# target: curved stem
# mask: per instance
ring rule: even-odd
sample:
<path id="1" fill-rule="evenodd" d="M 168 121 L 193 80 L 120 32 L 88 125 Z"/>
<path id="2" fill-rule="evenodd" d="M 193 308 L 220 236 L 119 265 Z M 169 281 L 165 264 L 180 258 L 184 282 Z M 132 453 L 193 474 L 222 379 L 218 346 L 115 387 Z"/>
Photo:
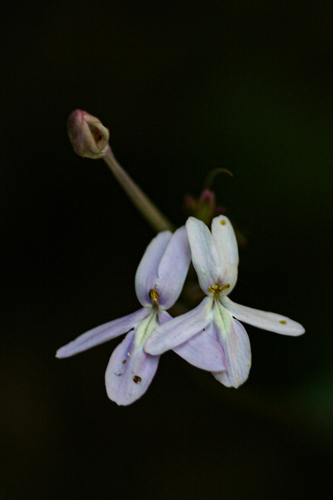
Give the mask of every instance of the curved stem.
<path id="1" fill-rule="evenodd" d="M 206 177 L 203 185 L 203 189 L 211 189 L 211 186 L 216 176 L 220 174 L 221 173 L 225 173 L 229 175 L 231 177 L 233 177 L 233 174 L 228 170 L 224 168 L 216 168 L 212 170 L 211 170 Z"/>

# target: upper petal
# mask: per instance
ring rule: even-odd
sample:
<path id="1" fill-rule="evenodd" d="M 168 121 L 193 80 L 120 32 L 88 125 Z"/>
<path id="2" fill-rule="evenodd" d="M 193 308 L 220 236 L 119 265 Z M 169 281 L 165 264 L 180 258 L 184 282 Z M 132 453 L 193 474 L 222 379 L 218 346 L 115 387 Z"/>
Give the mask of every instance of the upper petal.
<path id="1" fill-rule="evenodd" d="M 223 297 L 222 300 L 223 304 L 233 316 L 239 320 L 262 329 L 285 335 L 296 336 L 303 334 L 305 330 L 302 325 L 288 318 L 278 314 L 254 309 L 249 307 L 243 306 L 233 302 L 227 297 Z"/>
<path id="2" fill-rule="evenodd" d="M 165 231 L 158 234 L 151 242 L 148 246 L 141 260 L 136 273 L 135 280 L 135 286 L 137 297 L 143 306 L 152 305 L 149 296 L 149 291 L 154 288 L 158 281 L 158 270 L 161 260 L 172 237 L 172 233 L 169 231 Z"/>
<path id="3" fill-rule="evenodd" d="M 159 304 L 165 309 L 170 308 L 177 300 L 181 292 L 187 274 L 191 259 L 191 253 L 185 226 L 183 226 L 176 230 L 168 244 L 163 255 L 158 268 L 158 276 L 156 284 L 157 285 L 156 289 L 159 294 Z"/>
<path id="4" fill-rule="evenodd" d="M 105 376 L 105 381 L 108 397 L 119 405 L 129 405 L 141 397 L 147 390 L 156 372 L 158 365 L 160 356 L 152 356 L 146 353 L 140 345 L 136 341 L 135 336 L 136 332 L 131 330 L 114 351 L 110 359 Z"/>
<path id="5" fill-rule="evenodd" d="M 200 286 L 205 293 L 208 294 L 208 288 L 217 283 L 219 277 L 220 271 L 218 254 L 210 231 L 206 225 L 201 221 L 193 217 L 191 217 L 187 220 L 186 227 L 192 255 L 192 261 L 197 274 Z"/>
<path id="6" fill-rule="evenodd" d="M 149 310 L 143 308 L 131 314 L 104 324 L 89 331 L 81 335 L 71 342 L 59 349 L 56 354 L 56 357 L 61 358 L 65 358 L 86 350 L 97 345 L 105 342 L 122 334 L 127 332 L 138 325 L 138 323 L 148 316 Z"/>
<path id="7" fill-rule="evenodd" d="M 213 240 L 218 253 L 220 268 L 220 278 L 224 284 L 230 284 L 227 294 L 231 292 L 235 285 L 237 280 L 239 258 L 237 240 L 232 226 L 229 219 L 222 215 L 214 218 L 211 227 Z"/>
<path id="8" fill-rule="evenodd" d="M 210 314 L 212 307 L 212 297 L 206 297 L 196 308 L 157 327 L 152 333 L 147 340 L 144 347 L 146 352 L 154 355 L 161 354 L 166 351 L 172 349 L 185 342 L 191 337 L 201 331 L 210 322 Z"/>

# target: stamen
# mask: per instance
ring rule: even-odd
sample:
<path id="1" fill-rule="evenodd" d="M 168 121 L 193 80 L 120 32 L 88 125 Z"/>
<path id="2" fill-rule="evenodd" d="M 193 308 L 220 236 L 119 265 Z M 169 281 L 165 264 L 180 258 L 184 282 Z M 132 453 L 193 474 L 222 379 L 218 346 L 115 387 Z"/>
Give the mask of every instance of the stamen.
<path id="1" fill-rule="evenodd" d="M 230 288 L 230 284 L 219 285 L 215 284 L 208 288 L 208 291 L 217 295 L 222 292 Z"/>
<path id="2" fill-rule="evenodd" d="M 149 297 L 153 304 L 157 304 L 159 299 L 159 295 L 156 289 L 154 288 L 149 291 Z"/>

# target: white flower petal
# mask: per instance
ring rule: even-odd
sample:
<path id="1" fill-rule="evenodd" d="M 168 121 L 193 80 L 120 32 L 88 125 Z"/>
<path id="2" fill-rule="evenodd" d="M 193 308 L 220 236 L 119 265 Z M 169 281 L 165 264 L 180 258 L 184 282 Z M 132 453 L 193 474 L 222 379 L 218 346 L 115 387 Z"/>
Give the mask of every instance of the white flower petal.
<path id="1" fill-rule="evenodd" d="M 225 365 L 223 352 L 218 342 L 211 337 L 207 332 L 203 330 L 192 337 L 182 344 L 174 348 L 173 351 L 177 353 L 181 357 L 191 364 L 201 369 L 209 371 L 219 371 L 224 369 Z M 173 319 L 170 314 L 165 311 L 160 311 L 158 315 L 159 323 L 161 325 Z"/>
<path id="2" fill-rule="evenodd" d="M 181 292 L 187 274 L 191 259 L 191 252 L 185 226 L 184 226 L 176 230 L 168 244 L 158 267 L 158 276 L 156 289 L 159 295 L 159 304 L 165 309 L 169 309 L 177 300 Z"/>
<path id="3" fill-rule="evenodd" d="M 234 317 L 241 321 L 265 330 L 270 331 L 284 335 L 295 336 L 302 335 L 305 331 L 302 325 L 288 318 L 278 314 L 254 309 L 249 307 L 243 306 L 233 302 L 227 297 L 223 297 L 222 300 L 223 304 Z"/>
<path id="4" fill-rule="evenodd" d="M 228 289 L 227 294 L 231 292 L 235 285 L 237 280 L 239 259 L 237 242 L 234 230 L 228 218 L 222 215 L 214 218 L 212 222 L 212 236 L 218 255 L 221 275 L 219 276 L 223 284 L 230 284 L 230 288 Z"/>
<path id="5" fill-rule="evenodd" d="M 177 354 L 191 364 L 201 369 L 213 372 L 225 370 L 225 358 L 221 347 L 215 339 L 205 331 L 201 331 L 179 346 L 173 349 Z"/>
<path id="6" fill-rule="evenodd" d="M 191 217 L 187 220 L 186 227 L 192 255 L 192 261 L 197 274 L 200 286 L 204 292 L 204 293 L 208 295 L 208 288 L 216 284 L 218 280 L 220 272 L 218 255 L 211 232 L 205 224 L 194 217 Z"/>
<path id="7" fill-rule="evenodd" d="M 160 356 L 152 356 L 145 353 L 142 346 L 138 345 L 135 340 L 135 331 L 131 331 L 117 347 L 114 351 L 110 359 L 105 376 L 105 381 L 108 397 L 119 405 L 129 405 L 141 397 L 147 390 L 156 372 L 158 365 Z"/>
<path id="8" fill-rule="evenodd" d="M 185 342 L 191 337 L 201 331 L 210 322 L 210 314 L 212 306 L 212 297 L 206 297 L 196 308 L 187 313 L 177 317 L 157 327 L 152 333 L 147 340 L 144 347 L 146 352 L 154 355 L 161 354 L 166 351 L 172 349 Z"/>
<path id="9" fill-rule="evenodd" d="M 158 324 L 161 325 L 173 319 L 173 318 L 168 312 L 163 310 L 159 310 L 158 313 Z"/>
<path id="10" fill-rule="evenodd" d="M 158 281 L 158 270 L 161 260 L 172 237 L 172 233 L 169 231 L 165 231 L 158 234 L 151 242 L 148 246 L 141 260 L 136 273 L 135 280 L 135 287 L 137 296 L 141 304 L 145 306 L 151 305 L 151 301 L 149 297 L 149 291 L 154 288 Z"/>
<path id="11" fill-rule="evenodd" d="M 71 342 L 59 349 L 56 354 L 56 357 L 61 358 L 69 357 L 98 345 L 127 332 L 138 325 L 143 319 L 149 315 L 150 311 L 143 308 L 129 315 L 112 321 L 95 328 L 81 335 Z"/>
<path id="12" fill-rule="evenodd" d="M 217 302 L 214 308 L 214 318 L 207 331 L 220 343 L 225 356 L 226 369 L 221 372 L 217 372 L 213 373 L 214 377 L 220 382 L 227 387 L 232 387 L 237 388 L 247 380 L 251 365 L 251 349 L 249 339 L 245 329 L 237 320 L 233 319 L 228 311 L 223 307 L 221 303 Z"/>

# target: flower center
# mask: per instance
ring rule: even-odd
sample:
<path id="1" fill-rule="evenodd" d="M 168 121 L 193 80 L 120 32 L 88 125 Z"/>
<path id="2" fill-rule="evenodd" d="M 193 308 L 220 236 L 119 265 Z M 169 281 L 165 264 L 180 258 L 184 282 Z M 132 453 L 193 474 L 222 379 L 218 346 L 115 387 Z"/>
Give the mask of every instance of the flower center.
<path id="1" fill-rule="evenodd" d="M 149 291 L 149 297 L 154 307 L 158 307 L 159 303 L 159 295 L 156 289 L 154 288 Z"/>
<path id="2" fill-rule="evenodd" d="M 215 295 L 219 295 L 220 293 L 225 291 L 226 290 L 230 288 L 230 284 L 228 284 L 220 285 L 216 284 L 209 287 L 208 290 L 210 293 L 214 293 Z"/>

